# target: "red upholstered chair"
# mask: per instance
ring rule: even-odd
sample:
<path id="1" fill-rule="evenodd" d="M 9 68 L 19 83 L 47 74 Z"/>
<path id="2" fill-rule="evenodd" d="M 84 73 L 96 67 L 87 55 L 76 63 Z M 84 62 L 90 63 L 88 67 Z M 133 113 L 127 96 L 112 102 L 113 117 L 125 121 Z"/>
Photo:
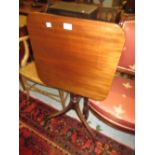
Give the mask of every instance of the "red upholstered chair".
<path id="1" fill-rule="evenodd" d="M 125 35 L 125 43 L 120 59 L 117 69 L 118 71 L 129 74 L 134 74 L 135 70 L 135 21 L 133 20 L 127 20 L 129 21 L 125 21 L 122 23 L 122 27 L 124 31 Z"/>
<path id="2" fill-rule="evenodd" d="M 97 101 L 90 99 L 89 100 L 89 105 L 90 109 L 96 113 L 101 119 L 110 124 L 124 131 L 131 132 L 129 133 L 134 133 L 135 129 L 135 87 L 134 80 L 129 79 L 127 78 L 119 77 L 115 77 L 113 81 L 111 89 L 106 99 L 102 101 Z M 133 75 L 134 73 L 134 55 L 135 51 L 134 46 L 134 34 L 135 32 L 134 21 L 127 21 L 125 22 L 124 22 L 122 27 L 125 33 L 125 43 L 119 63 L 119 65 L 117 69 L 118 71 Z"/>

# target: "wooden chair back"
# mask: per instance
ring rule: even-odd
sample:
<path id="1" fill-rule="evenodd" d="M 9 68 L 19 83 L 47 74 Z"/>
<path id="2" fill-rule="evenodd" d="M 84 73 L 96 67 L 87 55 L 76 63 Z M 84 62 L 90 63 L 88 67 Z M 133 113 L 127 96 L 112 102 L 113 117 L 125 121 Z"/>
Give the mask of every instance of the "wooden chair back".
<path id="1" fill-rule="evenodd" d="M 65 90 L 85 97 L 89 97 L 96 100 L 103 100 L 107 95 L 111 86 L 112 80 L 114 76 L 124 43 L 124 34 L 122 30 L 118 25 L 114 24 L 97 21 L 68 17 L 49 14 L 41 13 L 31 13 L 28 17 L 27 26 L 28 24 L 28 30 L 33 50 L 37 71 L 40 78 L 47 85 Z"/>

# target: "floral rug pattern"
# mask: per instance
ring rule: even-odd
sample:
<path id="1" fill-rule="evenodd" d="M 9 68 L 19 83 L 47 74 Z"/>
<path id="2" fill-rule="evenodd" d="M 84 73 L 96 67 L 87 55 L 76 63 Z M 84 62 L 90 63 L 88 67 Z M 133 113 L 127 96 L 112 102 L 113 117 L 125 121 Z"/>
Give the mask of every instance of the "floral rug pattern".
<path id="1" fill-rule="evenodd" d="M 26 95 L 24 93 L 20 92 L 20 98 L 19 102 L 20 102 L 19 106 L 20 110 L 20 121 L 23 122 L 35 130 L 42 135 L 47 138 L 52 142 L 59 146 L 59 147 L 73 155 L 135 155 L 134 150 L 131 149 L 126 146 L 119 143 L 109 138 L 102 134 L 97 131 L 94 131 L 94 132 L 96 136 L 96 141 L 94 142 L 90 137 L 87 132 L 87 131 L 83 125 L 78 121 L 68 116 L 61 116 L 51 119 L 51 120 L 45 127 L 43 126 L 46 119 L 51 113 L 55 113 L 56 111 L 54 108 L 50 107 L 41 101 L 38 100 L 31 97 L 30 98 L 29 100 L 26 99 Z M 54 154 L 49 153 L 45 153 L 48 155 L 54 155 Z M 55 155 L 62 155 L 59 153 Z M 28 145 L 32 145 L 32 142 L 31 144 Z M 45 149 L 40 149 L 43 150 Z M 25 154 L 20 154 L 23 155 Z M 34 155 L 36 154 L 31 154 Z"/>

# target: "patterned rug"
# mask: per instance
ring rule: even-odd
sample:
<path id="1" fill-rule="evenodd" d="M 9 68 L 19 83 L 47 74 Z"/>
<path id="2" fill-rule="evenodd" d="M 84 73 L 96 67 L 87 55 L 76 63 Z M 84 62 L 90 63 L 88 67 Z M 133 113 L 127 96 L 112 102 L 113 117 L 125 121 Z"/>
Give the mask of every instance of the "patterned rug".
<path id="1" fill-rule="evenodd" d="M 68 116 L 60 116 L 53 119 L 44 127 L 43 126 L 45 119 L 52 113 L 56 112 L 55 108 L 50 107 L 41 101 L 40 101 L 31 97 L 28 102 L 24 93 L 20 92 L 20 102 L 19 106 L 20 110 L 20 127 L 19 131 L 20 135 L 20 155 L 70 155 L 68 154 L 75 155 L 135 155 L 134 151 L 126 146 L 121 144 L 94 130 L 96 137 L 95 143 L 89 136 L 86 129 L 80 122 L 75 119 Z"/>

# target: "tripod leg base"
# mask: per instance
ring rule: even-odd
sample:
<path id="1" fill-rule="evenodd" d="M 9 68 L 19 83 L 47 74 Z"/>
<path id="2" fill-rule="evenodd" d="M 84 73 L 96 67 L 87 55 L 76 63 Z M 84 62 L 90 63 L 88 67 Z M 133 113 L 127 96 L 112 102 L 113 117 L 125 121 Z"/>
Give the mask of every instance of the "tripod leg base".
<path id="1" fill-rule="evenodd" d="M 53 118 L 64 114 L 69 111 L 72 107 L 71 103 L 69 103 L 69 105 L 62 110 L 58 112 L 56 112 L 56 113 L 49 116 L 48 117 L 44 123 L 43 127 L 45 127 L 48 122 Z"/>
<path id="2" fill-rule="evenodd" d="M 93 131 L 88 124 L 86 120 L 88 115 L 87 116 L 88 112 L 88 107 L 86 106 L 88 106 L 86 102 L 88 101 L 86 98 L 84 105 L 85 106 L 87 107 L 83 107 L 86 109 L 82 112 L 84 113 L 82 113 L 79 106 L 80 98 L 78 95 L 75 95 L 71 94 L 71 99 L 67 107 L 66 107 L 61 111 L 56 113 L 49 116 L 44 123 L 43 127 L 46 127 L 47 124 L 51 119 L 52 118 L 65 114 L 67 112 L 72 109 L 75 110 L 82 123 L 85 127 L 87 130 L 93 141 L 95 141 L 96 138 L 94 133 Z"/>
<path id="3" fill-rule="evenodd" d="M 76 112 L 82 123 L 85 127 L 91 136 L 91 139 L 92 137 L 94 141 L 95 139 L 95 133 L 94 135 L 93 131 L 88 124 L 84 116 L 80 110 L 79 104 L 76 104 L 75 109 Z"/>

